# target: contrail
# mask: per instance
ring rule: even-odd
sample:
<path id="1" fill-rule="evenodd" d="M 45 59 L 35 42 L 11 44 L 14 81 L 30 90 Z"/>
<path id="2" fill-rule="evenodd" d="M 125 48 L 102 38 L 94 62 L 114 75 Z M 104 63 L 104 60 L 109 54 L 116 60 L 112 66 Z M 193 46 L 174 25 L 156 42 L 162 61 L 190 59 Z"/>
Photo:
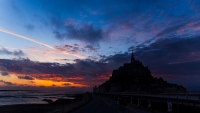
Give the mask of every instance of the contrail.
<path id="1" fill-rule="evenodd" d="M 25 36 L 20 35 L 7 30 L 1 29 L 0 27 L 0 32 L 3 32 L 8 34 L 13 35 L 20 38 L 31 41 L 32 42 L 36 43 L 49 48 L 55 50 L 59 51 L 61 50 L 59 50 L 56 48 L 47 44 L 43 43 L 38 41 Z M 74 56 L 79 58 L 83 58 L 83 59 L 86 57 L 78 55 L 69 53 L 64 51 L 61 51 L 61 52 L 65 54 Z"/>

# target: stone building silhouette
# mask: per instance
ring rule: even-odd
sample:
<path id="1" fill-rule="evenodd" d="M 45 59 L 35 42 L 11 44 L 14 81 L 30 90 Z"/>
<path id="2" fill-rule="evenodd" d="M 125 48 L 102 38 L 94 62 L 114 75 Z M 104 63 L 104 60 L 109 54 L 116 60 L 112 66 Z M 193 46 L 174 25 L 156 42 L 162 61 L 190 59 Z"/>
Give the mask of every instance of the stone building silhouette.
<path id="1" fill-rule="evenodd" d="M 171 84 L 161 78 L 157 78 L 152 76 L 150 70 L 146 67 L 139 61 L 134 58 L 133 52 L 132 51 L 131 63 L 126 63 L 118 69 L 117 70 L 113 70 L 112 75 L 109 79 L 109 80 L 97 87 L 95 86 L 93 89 L 94 92 L 125 92 L 152 93 L 187 93 L 187 89 L 182 86 L 180 86 L 176 84 Z"/>

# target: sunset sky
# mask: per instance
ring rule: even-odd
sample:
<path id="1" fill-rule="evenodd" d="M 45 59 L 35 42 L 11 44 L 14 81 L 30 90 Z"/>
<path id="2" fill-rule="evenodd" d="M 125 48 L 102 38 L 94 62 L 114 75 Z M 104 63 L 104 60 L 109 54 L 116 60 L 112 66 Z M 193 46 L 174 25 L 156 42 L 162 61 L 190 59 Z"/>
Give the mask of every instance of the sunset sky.
<path id="1" fill-rule="evenodd" d="M 171 83 L 176 83 L 185 87 L 192 92 L 196 92 L 200 91 L 199 87 L 200 73 L 200 1 L 196 0 L 97 0 L 7 0 L 0 0 L 0 90 L 11 89 L 68 89 L 69 91 L 80 90 L 82 91 L 91 90 L 94 85 L 99 85 L 109 79 L 113 70 L 126 63 L 130 62 L 131 54 L 130 48 L 134 48 L 134 58 L 140 61 L 151 70 L 153 77 L 161 77 Z"/>

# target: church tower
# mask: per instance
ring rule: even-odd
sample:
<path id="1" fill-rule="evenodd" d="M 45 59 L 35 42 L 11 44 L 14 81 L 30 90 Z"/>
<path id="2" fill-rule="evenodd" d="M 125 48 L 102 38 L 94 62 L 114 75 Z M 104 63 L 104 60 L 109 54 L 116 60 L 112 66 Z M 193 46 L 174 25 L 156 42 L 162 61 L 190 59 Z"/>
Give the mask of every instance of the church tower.
<path id="1" fill-rule="evenodd" d="M 132 52 L 131 63 L 134 63 L 135 60 L 133 54 L 133 50 Z"/>

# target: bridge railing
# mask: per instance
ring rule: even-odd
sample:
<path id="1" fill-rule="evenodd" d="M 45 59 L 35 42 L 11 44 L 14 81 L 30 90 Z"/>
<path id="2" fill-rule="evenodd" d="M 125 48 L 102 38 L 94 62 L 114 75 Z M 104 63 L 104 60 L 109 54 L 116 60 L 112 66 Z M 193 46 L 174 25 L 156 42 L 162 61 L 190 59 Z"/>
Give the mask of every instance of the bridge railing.
<path id="1" fill-rule="evenodd" d="M 139 106 L 144 106 L 152 109 L 151 105 L 152 107 L 153 105 L 153 109 L 157 109 L 157 108 L 161 110 L 166 109 L 169 111 L 171 112 L 173 108 L 173 112 L 176 111 L 175 113 L 184 112 L 187 110 L 188 110 L 188 112 L 200 113 L 200 94 L 188 94 L 190 93 L 184 94 L 158 94 L 136 93 L 96 93 L 96 94 L 110 99 L 119 100 L 125 100 L 129 103 L 131 104 L 135 104 Z"/>
<path id="2" fill-rule="evenodd" d="M 189 100 L 193 100 L 200 101 L 200 94 L 188 93 L 184 94 L 186 93 L 182 93 L 174 94 L 170 93 L 156 94 L 139 93 L 102 93 L 102 94 L 117 95 L 132 96 L 139 96 L 154 97 L 165 98 L 169 98 L 176 99 L 176 98 L 180 99 Z"/>

